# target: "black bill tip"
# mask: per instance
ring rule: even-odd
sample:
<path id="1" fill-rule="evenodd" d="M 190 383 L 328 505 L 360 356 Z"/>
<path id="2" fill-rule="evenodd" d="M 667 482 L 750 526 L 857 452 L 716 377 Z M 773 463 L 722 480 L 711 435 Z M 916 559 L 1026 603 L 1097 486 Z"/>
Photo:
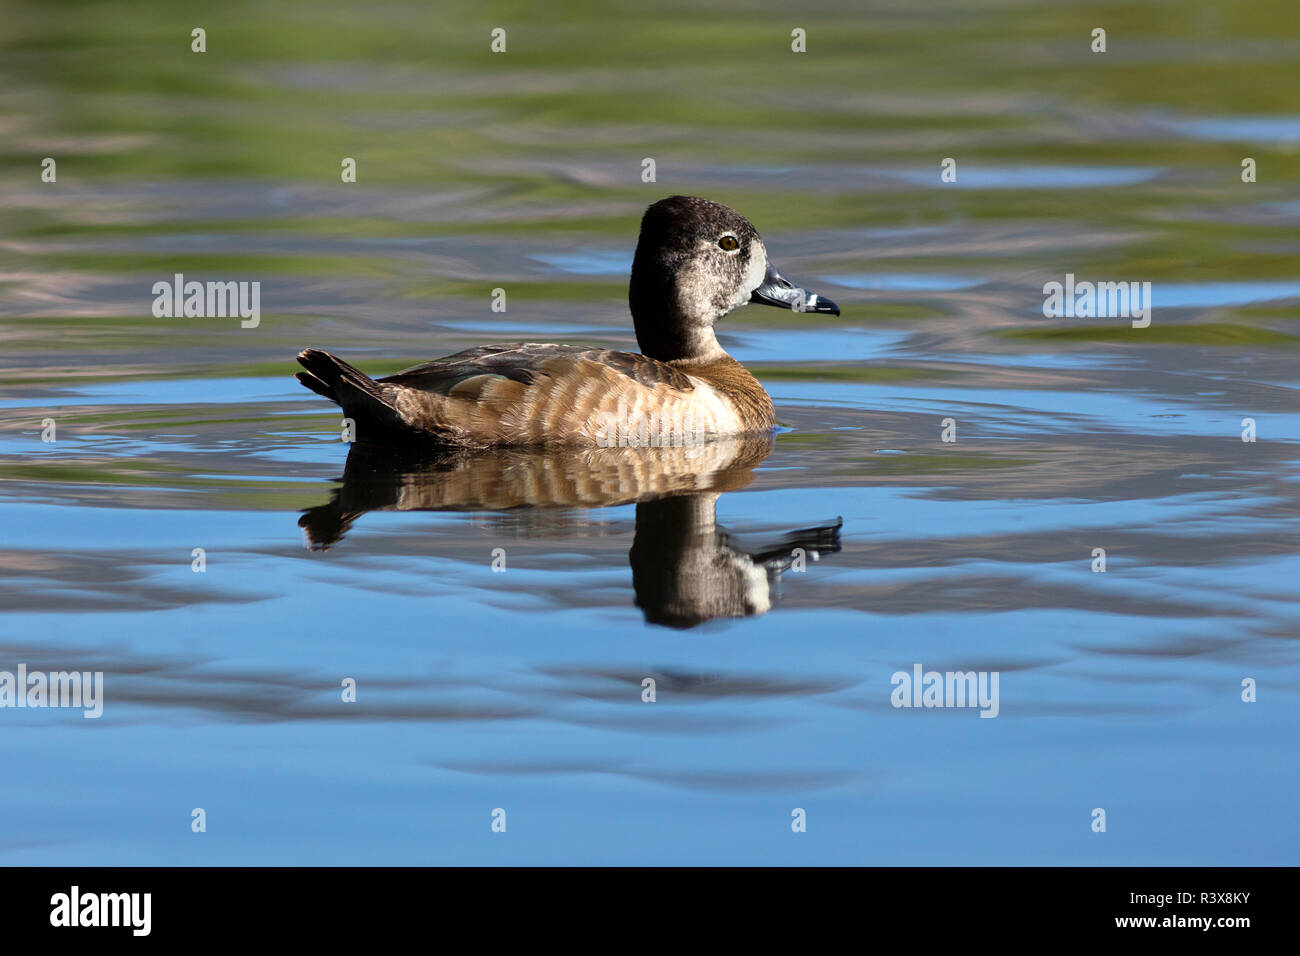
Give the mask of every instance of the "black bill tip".
<path id="1" fill-rule="evenodd" d="M 784 308 L 799 312 L 805 312 L 840 315 L 840 310 L 837 304 L 829 299 L 796 286 L 783 277 L 769 262 L 763 282 L 751 295 L 750 302 Z"/>
<path id="2" fill-rule="evenodd" d="M 805 307 L 802 311 L 830 314 L 840 316 L 840 310 L 837 304 L 828 298 L 809 292 Z"/>

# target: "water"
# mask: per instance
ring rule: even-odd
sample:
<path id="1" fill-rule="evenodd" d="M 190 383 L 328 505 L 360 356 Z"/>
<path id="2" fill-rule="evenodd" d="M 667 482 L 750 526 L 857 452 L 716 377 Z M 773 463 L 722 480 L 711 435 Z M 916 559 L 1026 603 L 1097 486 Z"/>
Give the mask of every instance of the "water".
<path id="1" fill-rule="evenodd" d="M 205 14 L 209 53 L 188 51 L 189 19 L 169 9 L 11 5 L 1 62 L 0 669 L 103 671 L 104 716 L 54 709 L 0 709 L 0 859 L 7 863 L 888 863 L 1283 864 L 1296 862 L 1300 381 L 1294 18 L 1255 1 L 1107 12 L 1110 53 L 1088 52 L 1092 18 L 1033 2 L 927 12 L 896 2 L 864 16 L 847 2 L 800 14 L 810 52 L 788 53 L 790 17 L 772 4 L 714 11 L 601 4 L 556 22 L 537 7 L 313 5 L 311 14 L 236 2 Z M 720 337 L 773 394 L 782 426 L 772 443 L 558 455 L 507 453 L 454 459 L 378 454 L 340 443 L 338 413 L 291 378 L 299 348 L 324 347 L 377 375 L 490 340 L 523 338 L 634 348 L 625 305 L 626 272 L 643 206 L 674 192 L 712 196 L 752 218 L 784 274 L 841 303 L 841 318 L 750 307 L 728 316 Z M 173 276 L 262 282 L 262 321 L 153 318 L 151 286 Z M 1042 286 L 1065 277 L 1153 282 L 1154 320 L 1044 318 Z M 916 666 L 999 674 L 999 713 L 892 707 L 892 675 Z M 489 29 L 508 27 L 508 53 L 487 52 Z M 939 182 L 941 158 L 958 159 L 958 183 Z M 57 158 L 57 183 L 38 181 L 42 156 Z M 338 181 L 342 157 L 357 159 L 358 183 Z M 1257 160 L 1258 183 L 1239 181 L 1244 156 Z M 496 287 L 507 289 L 507 314 L 488 311 Z M 657 183 L 640 181 L 645 156 L 657 160 Z"/>

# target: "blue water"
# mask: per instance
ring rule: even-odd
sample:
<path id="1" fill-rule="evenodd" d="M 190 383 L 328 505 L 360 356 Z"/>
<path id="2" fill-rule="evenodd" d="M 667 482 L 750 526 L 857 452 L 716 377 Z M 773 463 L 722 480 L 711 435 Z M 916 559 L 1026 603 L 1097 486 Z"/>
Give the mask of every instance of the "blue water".
<path id="1" fill-rule="evenodd" d="M 1162 170 L 1155 168 L 1047 166 L 984 167 L 979 165 L 957 162 L 955 179 L 942 184 L 946 187 L 977 189 L 1063 189 L 1128 186 L 1147 182 L 1160 177 Z M 911 184 L 924 185 L 940 182 L 940 170 L 937 164 L 934 173 L 915 171 L 894 171 L 892 175 Z"/>
<path id="2" fill-rule="evenodd" d="M 631 599 L 625 553 L 636 519 L 631 504 L 588 511 L 578 527 L 519 538 L 471 512 L 369 513 L 333 551 L 306 552 L 292 510 L 209 508 L 202 501 L 235 477 L 198 470 L 227 459 L 215 448 L 196 455 L 189 472 L 207 488 L 190 507 L 64 505 L 76 487 L 5 502 L 5 556 L 50 554 L 51 541 L 75 542 L 79 576 L 46 567 L 12 568 L 4 589 L 25 601 L 4 615 L 10 655 L 105 673 L 106 713 L 92 722 L 71 711 L 7 711 L 6 757 L 40 769 L 40 788 L 10 792 L 8 862 L 182 863 L 305 862 L 455 863 L 637 860 L 648 862 L 1100 863 L 1231 861 L 1245 839 L 1259 841 L 1259 861 L 1291 860 L 1296 840 L 1274 823 L 1288 808 L 1297 666 L 1290 647 L 1300 555 L 1245 548 L 1235 558 L 1182 553 L 1179 539 L 1277 538 L 1285 496 L 1160 483 L 1146 498 L 1063 489 L 1056 498 L 988 489 L 962 501 L 950 494 L 979 476 L 800 487 L 819 466 L 779 443 L 756 488 L 720 498 L 718 521 L 750 534 L 842 516 L 845 549 L 782 581 L 783 603 L 765 615 L 677 632 L 646 624 Z M 1167 420 L 1148 396 L 1090 396 L 1086 411 L 1071 394 L 773 382 L 777 405 L 828 402 L 933 420 L 945 408 L 983 435 L 1002 433 L 1050 468 L 1052 432 L 1215 435 L 1215 412 L 1194 406 Z M 1000 714 L 892 709 L 890 675 L 913 666 L 1000 671 Z M 211 416 L 183 380 L 81 386 L 52 408 L 191 404 L 196 423 Z M 268 469 L 326 476 L 342 464 L 343 445 L 315 439 L 240 444 Z M 236 407 L 308 404 L 274 379 L 208 380 L 205 391 Z M 1086 826 L 1093 806 L 1104 805 L 1120 838 L 1102 843 Z M 1209 803 L 1229 822 L 1180 839 Z M 896 463 L 943 446 L 913 439 L 911 452 L 880 442 Z M 102 442 L 73 437 L 57 453 L 93 457 Z M 1091 573 L 1091 547 L 1112 545 L 1107 574 Z M 1259 704 L 1238 700 L 1242 677 L 1261 680 Z M 492 547 L 513 553 L 505 575 L 489 570 Z M 788 831 L 793 808 L 808 812 L 806 840 Z M 643 676 L 660 681 L 655 704 L 639 700 Z M 490 832 L 491 812 L 506 809 L 508 838 Z M 208 832 L 189 832 L 192 808 L 207 810 Z M 338 699 L 343 677 L 358 681 L 356 704 Z M 1133 466 L 1150 454 L 1105 452 L 1097 455 Z M 151 449 L 142 441 L 104 453 L 135 457 Z M 207 571 L 191 571 L 191 548 L 206 548 Z M 1294 414 L 1261 418 L 1296 435 Z M 152 444 L 155 456 L 188 447 L 178 439 Z"/>

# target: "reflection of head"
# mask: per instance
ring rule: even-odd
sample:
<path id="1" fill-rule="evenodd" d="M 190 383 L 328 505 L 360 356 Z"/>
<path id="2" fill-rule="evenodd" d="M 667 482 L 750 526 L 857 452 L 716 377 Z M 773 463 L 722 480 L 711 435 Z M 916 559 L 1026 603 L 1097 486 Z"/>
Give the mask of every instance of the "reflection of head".
<path id="1" fill-rule="evenodd" d="M 749 616 L 764 613 L 771 608 L 767 571 L 747 555 L 728 546 L 727 536 L 715 523 L 716 494 L 680 496 L 637 504 L 636 533 L 630 556 L 636 600 L 648 622 L 676 628 L 690 628 L 712 618 Z"/>
<path id="2" fill-rule="evenodd" d="M 790 533 L 772 547 L 751 551 L 740 548 L 716 521 L 716 494 L 683 495 L 637 504 L 636 536 L 629 555 L 637 604 L 651 623 L 684 630 L 715 618 L 757 616 L 771 609 L 773 580 L 789 567 L 797 549 L 816 558 L 839 550 L 839 523 Z"/>

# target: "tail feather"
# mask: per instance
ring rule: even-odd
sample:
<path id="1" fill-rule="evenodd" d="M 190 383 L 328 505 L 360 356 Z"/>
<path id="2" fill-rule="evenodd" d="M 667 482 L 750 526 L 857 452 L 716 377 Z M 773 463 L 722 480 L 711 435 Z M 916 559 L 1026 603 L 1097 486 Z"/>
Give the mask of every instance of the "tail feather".
<path id="1" fill-rule="evenodd" d="M 407 426 L 379 384 L 351 365 L 331 354 L 318 349 L 306 349 L 297 355 L 297 360 L 307 371 L 296 373 L 297 379 L 306 387 L 338 404 L 357 425 L 357 438 L 364 441 L 371 437 L 380 437 L 396 430 L 407 430 Z"/>
<path id="2" fill-rule="evenodd" d="M 307 372 L 299 372 L 294 375 L 304 386 L 323 396 L 332 400 L 335 400 L 334 390 L 319 379 Z"/>
<path id="3" fill-rule="evenodd" d="M 297 377 L 308 387 L 342 405 L 345 397 L 353 390 L 359 390 L 377 399 L 383 399 L 379 387 L 373 380 L 346 362 L 327 352 L 315 349 L 305 349 L 297 356 L 297 360 L 310 374 L 298 373 Z"/>

